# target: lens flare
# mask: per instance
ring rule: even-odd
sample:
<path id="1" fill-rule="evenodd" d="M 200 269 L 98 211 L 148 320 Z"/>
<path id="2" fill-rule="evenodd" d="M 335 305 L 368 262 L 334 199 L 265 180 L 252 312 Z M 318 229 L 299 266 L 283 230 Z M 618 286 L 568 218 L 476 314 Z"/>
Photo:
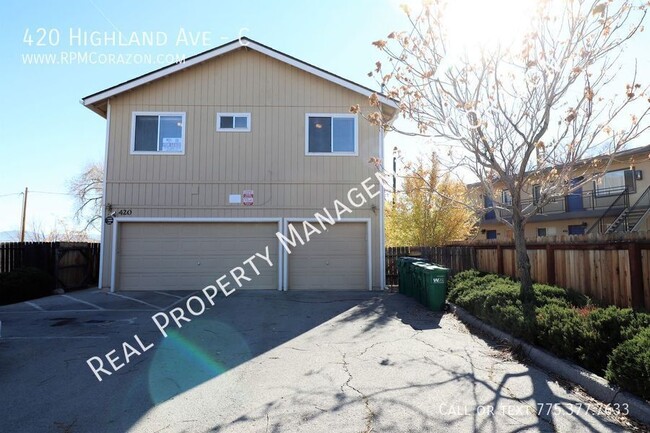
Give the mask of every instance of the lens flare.
<path id="1" fill-rule="evenodd" d="M 158 404 L 205 382 L 217 377 L 252 357 L 248 344 L 238 331 L 230 326 L 221 322 L 212 320 L 195 320 L 178 330 L 168 331 L 168 337 L 162 340 L 156 348 L 156 352 L 149 369 L 149 394 L 154 404 Z"/>

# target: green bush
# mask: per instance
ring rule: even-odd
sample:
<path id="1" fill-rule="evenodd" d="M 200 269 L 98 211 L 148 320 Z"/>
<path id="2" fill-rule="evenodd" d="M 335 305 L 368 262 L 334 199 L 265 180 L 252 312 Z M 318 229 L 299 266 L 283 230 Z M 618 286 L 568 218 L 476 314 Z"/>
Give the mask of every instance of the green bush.
<path id="1" fill-rule="evenodd" d="M 608 357 L 611 353 L 619 344 L 627 339 L 623 335 L 623 330 L 631 326 L 633 320 L 635 315 L 632 309 L 627 308 L 623 309 L 618 307 L 610 306 L 610 307 L 594 309 L 587 312 L 586 318 L 588 325 L 593 331 L 596 337 L 586 349 L 589 356 L 585 357 L 584 362 L 585 367 L 594 372 L 602 375 L 607 367 Z"/>
<path id="2" fill-rule="evenodd" d="M 623 339 L 627 340 L 632 338 L 642 331 L 642 330 L 650 328 L 650 313 L 634 313 L 632 318 L 629 324 L 625 326 L 621 333 Z"/>
<path id="3" fill-rule="evenodd" d="M 614 349 L 612 353 L 607 367 L 606 376 L 608 380 L 617 384 L 622 388 L 634 393 L 647 400 L 650 400 L 650 328 L 646 328 L 632 338 L 624 342 Z"/>
<path id="4" fill-rule="evenodd" d="M 589 325 L 586 317 L 580 314 L 576 309 L 554 304 L 547 304 L 537 310 L 537 328 L 536 343 L 561 357 L 579 362 L 583 361 L 589 354 L 588 350 L 593 346 L 596 336 L 593 330 Z"/>
<path id="5" fill-rule="evenodd" d="M 543 306 L 551 303 L 561 305 L 583 307 L 591 304 L 591 300 L 586 296 L 577 292 L 555 286 L 551 286 L 543 284 L 534 284 L 533 287 L 535 292 L 536 302 L 536 306 Z"/>
<path id="6" fill-rule="evenodd" d="M 474 270 L 469 270 L 457 274 L 450 280 L 448 290 L 448 299 L 452 302 L 456 302 L 457 298 L 469 292 L 473 292 L 483 290 L 487 288 L 489 284 L 502 280 L 502 278 L 493 274 L 483 274 Z"/>
<path id="7" fill-rule="evenodd" d="M 7 273 L 0 274 L 0 305 L 4 305 L 12 303 L 20 302 L 49 295 L 54 287 L 54 278 L 47 273 L 37 268 L 26 267 L 14 270 Z"/>
<path id="8" fill-rule="evenodd" d="M 535 320 L 526 319 L 522 308 L 519 283 L 505 277 L 473 271 L 458 273 L 451 281 L 448 299 L 467 310 L 477 317 L 510 334 L 541 346 L 559 356 L 573 361 L 598 374 L 605 374 L 610 381 L 647 398 L 650 394 L 650 314 L 635 312 L 631 309 L 614 307 L 599 308 L 587 297 L 577 292 L 543 284 L 535 284 Z"/>

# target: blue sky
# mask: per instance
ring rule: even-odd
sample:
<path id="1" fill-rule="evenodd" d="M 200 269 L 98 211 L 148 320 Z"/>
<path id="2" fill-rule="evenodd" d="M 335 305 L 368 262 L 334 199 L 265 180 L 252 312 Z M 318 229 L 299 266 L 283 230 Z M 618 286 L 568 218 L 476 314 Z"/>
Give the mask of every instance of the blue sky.
<path id="1" fill-rule="evenodd" d="M 66 193 L 68 181 L 89 163 L 103 160 L 105 137 L 105 120 L 80 105 L 79 98 L 165 65 L 161 64 L 88 64 L 28 64 L 27 54 L 71 52 L 192 55 L 236 38 L 241 33 L 279 50 L 363 84 L 375 87 L 373 81 L 366 76 L 380 53 L 370 43 L 406 25 L 397 0 L 365 0 L 316 2 L 294 1 L 193 1 L 189 2 L 102 0 L 73 0 L 62 2 L 4 0 L 0 30 L 0 49 L 3 54 L 0 70 L 3 78 L 0 92 L 0 129 L 4 138 L 0 143 L 0 160 L 2 164 L 2 181 L 0 185 L 0 232 L 19 227 L 22 196 L 5 194 L 19 193 L 26 187 L 35 192 L 29 194 L 27 227 L 39 225 L 46 231 L 59 219 L 69 219 L 75 208 L 69 196 L 42 192 Z M 92 32 L 160 32 L 165 34 L 168 43 L 160 47 L 96 47 L 80 44 L 77 35 Z M 176 44 L 180 30 L 207 38 L 196 43 Z"/>
<path id="2" fill-rule="evenodd" d="M 133 54 L 189 56 L 237 38 L 241 34 L 364 85 L 377 88 L 367 75 L 381 55 L 371 42 L 387 35 L 390 31 L 408 29 L 408 22 L 398 5 L 404 0 L 329 0 L 325 2 L 300 1 L 194 0 L 188 2 L 104 0 L 71 0 L 62 2 L 4 0 L 0 29 L 0 49 L 2 53 L 0 95 L 0 129 L 3 138 L 0 142 L 1 181 L 0 186 L 0 232 L 19 229 L 22 197 L 19 193 L 29 186 L 27 229 L 38 225 L 46 232 L 60 220 L 70 221 L 74 208 L 73 200 L 66 194 L 68 181 L 90 163 L 103 161 L 105 138 L 105 120 L 79 104 L 80 98 L 165 65 L 167 63 L 92 64 L 82 61 L 72 64 L 29 64 L 27 55 L 77 53 L 89 55 L 108 54 Z M 167 42 L 161 46 L 90 46 L 79 42 L 77 35 L 120 31 L 124 34 L 151 32 L 164 34 Z M 647 54 L 650 34 L 646 31 L 634 42 L 621 62 L 629 67 L 638 56 L 642 74 L 650 74 L 650 58 Z M 397 144 L 415 153 L 425 148 L 422 141 L 389 134 L 386 143 L 388 150 Z M 182 28 L 187 35 L 204 38 L 196 43 L 176 43 Z"/>

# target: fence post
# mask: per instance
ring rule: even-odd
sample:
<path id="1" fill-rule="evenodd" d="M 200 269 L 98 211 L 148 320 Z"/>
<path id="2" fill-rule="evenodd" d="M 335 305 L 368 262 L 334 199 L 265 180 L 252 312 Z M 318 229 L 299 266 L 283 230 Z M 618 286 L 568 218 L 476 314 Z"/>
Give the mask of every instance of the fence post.
<path id="1" fill-rule="evenodd" d="M 633 308 L 637 309 L 641 309 L 645 307 L 642 268 L 642 259 L 641 250 L 636 242 L 633 241 L 628 244 L 628 254 L 630 274 L 631 303 Z"/>
<path id="2" fill-rule="evenodd" d="M 496 252 L 497 256 L 497 274 L 502 275 L 504 274 L 503 252 L 503 249 L 501 244 L 497 244 Z"/>
<path id="3" fill-rule="evenodd" d="M 553 245 L 547 242 L 546 247 L 546 262 L 547 266 L 546 270 L 547 278 L 547 283 L 550 285 L 555 285 L 556 281 L 555 274 L 556 274 L 555 265 L 555 254 L 554 256 L 555 249 Z"/>

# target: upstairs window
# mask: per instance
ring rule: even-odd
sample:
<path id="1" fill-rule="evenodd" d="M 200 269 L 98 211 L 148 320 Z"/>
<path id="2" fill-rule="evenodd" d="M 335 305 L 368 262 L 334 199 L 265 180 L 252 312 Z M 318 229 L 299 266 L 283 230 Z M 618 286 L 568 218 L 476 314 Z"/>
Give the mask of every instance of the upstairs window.
<path id="1" fill-rule="evenodd" d="M 533 203 L 536 204 L 540 202 L 541 200 L 541 185 L 534 185 L 533 188 Z"/>
<path id="2" fill-rule="evenodd" d="M 134 112 L 132 119 L 132 143 L 131 152 L 139 154 L 156 154 L 160 153 L 169 154 L 184 154 L 185 148 L 185 113 L 170 113 Z"/>
<path id="3" fill-rule="evenodd" d="M 251 132 L 251 113 L 217 113 L 217 131 L 234 132 Z"/>
<path id="4" fill-rule="evenodd" d="M 503 204 L 508 206 L 512 205 L 512 196 L 509 190 L 503 190 L 502 193 L 502 202 Z"/>
<path id="5" fill-rule="evenodd" d="M 617 195 L 623 192 L 623 190 L 627 187 L 629 193 L 633 193 L 636 192 L 634 170 L 625 169 L 623 170 L 618 170 L 607 172 L 599 179 L 595 183 L 595 188 L 596 196 L 601 197 L 611 195 Z"/>
<path id="6" fill-rule="evenodd" d="M 358 151 L 357 146 L 357 136 L 358 132 L 356 115 L 342 114 L 308 114 L 306 120 L 306 154 L 311 155 L 357 155 Z"/>

